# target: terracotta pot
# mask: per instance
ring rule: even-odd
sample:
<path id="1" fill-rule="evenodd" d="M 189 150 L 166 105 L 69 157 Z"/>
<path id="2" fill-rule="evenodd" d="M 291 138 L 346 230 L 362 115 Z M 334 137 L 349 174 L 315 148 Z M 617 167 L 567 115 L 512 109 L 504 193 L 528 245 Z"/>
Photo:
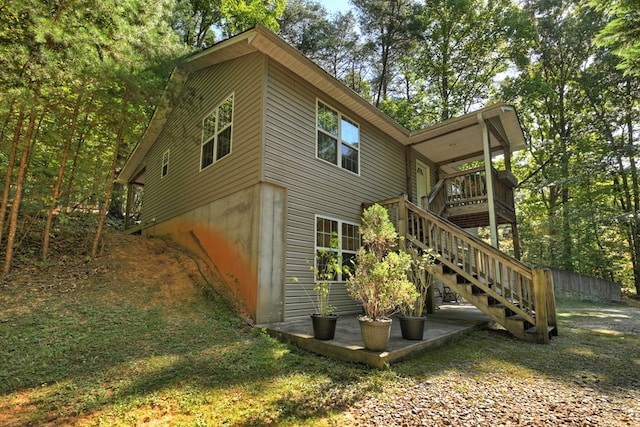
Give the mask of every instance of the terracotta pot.
<path id="1" fill-rule="evenodd" d="M 422 340 L 424 332 L 424 325 L 427 317 L 399 316 L 401 331 L 403 339 L 412 340 Z"/>
<path id="2" fill-rule="evenodd" d="M 368 350 L 377 352 L 384 351 L 389 341 L 392 319 L 377 321 L 366 320 L 360 319 L 359 324 L 360 322 L 361 335 L 364 343 L 364 347 Z"/>
<path id="3" fill-rule="evenodd" d="M 313 314 L 311 315 L 312 321 L 314 334 L 314 338 L 320 340 L 331 340 L 334 338 L 337 320 L 339 316 L 334 314 L 329 315 Z"/>

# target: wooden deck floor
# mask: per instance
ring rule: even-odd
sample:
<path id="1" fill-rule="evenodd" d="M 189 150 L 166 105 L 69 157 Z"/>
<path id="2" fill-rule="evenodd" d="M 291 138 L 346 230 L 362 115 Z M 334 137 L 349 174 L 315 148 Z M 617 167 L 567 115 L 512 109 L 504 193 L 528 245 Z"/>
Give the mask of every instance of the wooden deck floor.
<path id="1" fill-rule="evenodd" d="M 419 341 L 404 340 L 401 336 L 399 322 L 395 319 L 392 325 L 391 336 L 387 349 L 382 352 L 372 352 L 364 349 L 360 333 L 357 315 L 341 316 L 338 322 L 334 340 L 324 341 L 314 339 L 311 322 L 309 318 L 298 319 L 285 322 L 258 326 L 266 328 L 271 335 L 285 341 L 290 342 L 304 349 L 321 355 L 339 360 L 366 364 L 372 367 L 380 368 L 386 364 L 396 362 L 410 357 L 415 354 L 442 346 L 450 342 L 458 336 L 472 333 L 477 330 L 487 328 L 491 323 L 490 319 L 472 305 L 463 303 L 459 304 L 443 305 L 433 314 L 427 316 L 423 340 Z"/>

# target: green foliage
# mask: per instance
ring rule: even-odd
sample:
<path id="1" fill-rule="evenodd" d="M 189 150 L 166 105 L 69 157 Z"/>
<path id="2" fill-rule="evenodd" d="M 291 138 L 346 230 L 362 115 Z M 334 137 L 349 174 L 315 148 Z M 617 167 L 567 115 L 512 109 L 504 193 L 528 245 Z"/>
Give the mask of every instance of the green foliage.
<path id="1" fill-rule="evenodd" d="M 636 0 L 592 0 L 590 4 L 611 17 L 606 26 L 600 30 L 595 40 L 598 45 L 607 47 L 612 49 L 615 54 L 621 57 L 622 61 L 618 64 L 618 68 L 622 70 L 627 74 L 636 77 L 640 76 L 640 8 Z"/>
<path id="2" fill-rule="evenodd" d="M 352 12 L 329 15 L 326 9 L 319 2 L 312 0 L 295 0 L 288 1 L 282 17 L 278 20 L 279 26 L 278 34 L 286 41 L 298 50 L 366 99 L 370 99 L 370 84 L 366 77 L 366 70 L 363 60 L 367 55 L 366 49 L 356 29 L 358 25 Z"/>
<path id="3" fill-rule="evenodd" d="M 511 63 L 520 64 L 527 61 L 522 56 L 527 50 L 523 45 L 523 40 L 527 40 L 526 35 L 530 32 L 527 20 L 523 18 L 521 10 L 510 0 L 487 2 L 475 0 L 447 1 L 439 0 L 425 3 L 422 15 L 423 31 L 421 37 L 422 42 L 418 50 L 419 56 L 416 62 L 418 74 L 424 80 L 426 104 L 425 110 L 427 122 L 434 124 L 467 112 L 475 105 L 489 98 L 494 80 L 498 74 L 505 72 Z"/>
<path id="4" fill-rule="evenodd" d="M 311 267 L 314 272 L 315 284 L 313 289 L 316 295 L 315 301 L 317 313 L 324 316 L 332 314 L 337 308 L 329 303 L 330 292 L 332 284 L 338 276 L 348 272 L 348 267 L 343 266 L 342 258 L 339 254 L 338 247 L 337 235 L 334 235 L 331 240 L 331 250 L 323 249 L 318 250 L 315 259 L 315 265 Z"/>
<path id="5" fill-rule="evenodd" d="M 418 296 L 415 285 L 408 280 L 407 273 L 411 265 L 411 256 L 403 251 L 393 251 L 398 236 L 385 208 L 376 204 L 366 209 L 363 214 L 360 228 L 363 245 L 357 252 L 353 274 L 347 279 L 347 289 L 352 297 L 362 303 L 365 314 L 369 319 L 375 321 L 386 318 L 404 306 L 412 304 Z"/>
<path id="6" fill-rule="evenodd" d="M 530 62 L 519 76 L 505 80 L 502 94 L 516 104 L 528 141 L 527 150 L 514 157 L 514 172 L 520 180 L 517 195 L 518 224 L 524 260 L 533 264 L 553 266 L 624 283 L 640 285 L 640 274 L 634 266 L 640 265 L 638 222 L 630 212 L 638 209 L 636 151 L 637 137 L 631 129 L 638 124 L 638 82 L 624 77 L 616 68 L 619 61 L 608 51 L 593 45 L 594 37 L 605 24 L 602 16 L 591 8 L 553 1 L 526 3 L 525 10 L 530 14 L 536 30 Z"/>
<path id="7" fill-rule="evenodd" d="M 277 18 L 283 13 L 285 6 L 285 0 L 272 0 L 266 1 L 252 0 L 248 1 L 240 0 L 180 0 L 174 2 L 170 2 L 171 8 L 168 19 L 174 32 L 178 34 L 184 45 L 196 49 L 206 48 L 217 42 L 219 34 L 226 38 L 246 30 L 260 23 L 274 31 L 278 28 Z"/>
<path id="8" fill-rule="evenodd" d="M 421 317 L 426 303 L 430 287 L 433 285 L 435 279 L 434 270 L 436 262 L 440 255 L 432 248 L 426 251 L 420 251 L 414 247 L 410 247 L 407 251 L 411 258 L 411 264 L 407 276 L 409 281 L 414 284 L 417 292 L 417 296 L 415 300 L 412 304 L 406 305 L 401 308 L 402 313 L 408 316 L 412 316 Z"/>
<path id="9" fill-rule="evenodd" d="M 379 106 L 380 110 L 392 118 L 398 123 L 405 127 L 408 130 L 413 131 L 421 129 L 424 125 L 424 117 L 421 116 L 415 113 L 420 110 L 420 106 L 414 105 L 411 101 L 401 98 L 399 99 L 387 99 L 382 101 Z"/>
<path id="10" fill-rule="evenodd" d="M 411 0 L 396 0 L 383 2 L 375 0 L 351 0 L 352 4 L 355 8 L 361 30 L 366 36 L 367 43 L 370 47 L 371 61 L 369 70 L 371 75 L 370 81 L 373 89 L 373 99 L 374 105 L 379 106 L 382 101 L 388 98 L 394 86 L 394 80 L 398 72 L 399 58 L 406 52 L 416 47 L 416 42 L 419 33 L 418 8 L 418 3 Z"/>
<path id="11" fill-rule="evenodd" d="M 251 28 L 260 23 L 273 31 L 278 30 L 278 23 L 277 18 L 281 16 L 284 11 L 286 2 L 285 0 L 222 0 L 222 16 L 224 21 L 223 31 L 226 36 L 234 35 Z"/>

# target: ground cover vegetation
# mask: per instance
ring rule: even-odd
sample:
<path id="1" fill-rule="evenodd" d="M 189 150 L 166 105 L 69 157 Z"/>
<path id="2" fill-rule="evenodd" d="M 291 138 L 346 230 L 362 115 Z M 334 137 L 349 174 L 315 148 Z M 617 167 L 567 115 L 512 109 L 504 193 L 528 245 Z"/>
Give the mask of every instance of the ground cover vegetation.
<path id="1" fill-rule="evenodd" d="M 633 426 L 640 417 L 640 357 L 640 307 L 636 306 L 559 300 L 559 334 L 548 346 L 524 343 L 499 330 L 480 331 L 441 348 L 380 370 L 327 359 L 276 341 L 261 330 L 248 327 L 218 292 L 221 281 L 192 257 L 163 240 L 106 233 L 101 257 L 89 260 L 77 255 L 75 240 L 69 238 L 64 252 L 52 251 L 52 265 L 18 265 L 0 287 L 0 424 L 4 426 L 60 426 L 176 425 L 195 426 L 304 425 L 315 426 L 498 425 Z"/>
<path id="2" fill-rule="evenodd" d="M 96 256 L 107 215 L 122 216 L 125 190 L 112 180 L 141 136 L 160 98 L 173 66 L 182 57 L 261 22 L 280 34 L 284 39 L 411 131 L 498 100 L 517 105 L 528 145 L 513 162 L 520 183 L 516 192 L 523 261 L 533 264 L 558 267 L 619 282 L 634 294 L 640 287 L 640 189 L 637 166 L 640 105 L 637 34 L 638 20 L 631 1 L 592 0 L 496 1 L 469 0 L 420 2 L 413 0 L 376 1 L 352 0 L 349 13 L 330 14 L 314 0 L 233 1 L 131 0 L 114 2 L 17 0 L 0 6 L 0 255 L 5 276 L 17 262 L 47 259 L 68 226 L 80 222 L 94 222 L 87 236 L 87 256 Z M 91 212 L 90 219 L 77 214 Z"/>

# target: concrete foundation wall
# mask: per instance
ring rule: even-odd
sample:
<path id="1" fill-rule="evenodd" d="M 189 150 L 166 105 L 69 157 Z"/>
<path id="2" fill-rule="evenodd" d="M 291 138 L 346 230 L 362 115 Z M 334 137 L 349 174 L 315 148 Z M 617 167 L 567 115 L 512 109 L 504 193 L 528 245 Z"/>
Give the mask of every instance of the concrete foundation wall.
<path id="1" fill-rule="evenodd" d="M 216 270 L 220 272 L 226 283 L 249 313 L 256 323 L 264 323 L 281 320 L 284 290 L 284 246 L 286 190 L 280 187 L 266 184 L 259 184 L 229 196 L 212 202 L 184 214 L 145 229 L 144 234 L 149 236 L 168 237 L 185 248 L 205 258 Z"/>

